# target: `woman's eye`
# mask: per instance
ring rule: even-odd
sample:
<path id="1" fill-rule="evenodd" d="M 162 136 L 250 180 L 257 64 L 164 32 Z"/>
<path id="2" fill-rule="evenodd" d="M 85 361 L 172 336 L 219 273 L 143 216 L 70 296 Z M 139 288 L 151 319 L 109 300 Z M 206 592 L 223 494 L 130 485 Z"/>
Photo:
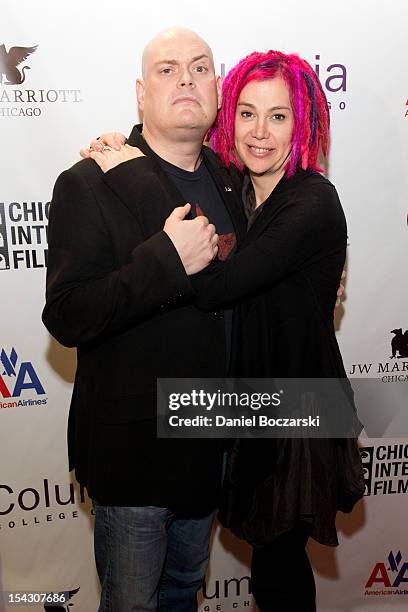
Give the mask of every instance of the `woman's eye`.
<path id="1" fill-rule="evenodd" d="M 241 111 L 241 117 L 246 118 L 250 118 L 254 115 L 249 111 Z"/>
<path id="2" fill-rule="evenodd" d="M 276 114 L 272 115 L 272 118 L 278 121 L 283 121 L 285 119 L 285 115 L 281 113 L 274 113 Z"/>

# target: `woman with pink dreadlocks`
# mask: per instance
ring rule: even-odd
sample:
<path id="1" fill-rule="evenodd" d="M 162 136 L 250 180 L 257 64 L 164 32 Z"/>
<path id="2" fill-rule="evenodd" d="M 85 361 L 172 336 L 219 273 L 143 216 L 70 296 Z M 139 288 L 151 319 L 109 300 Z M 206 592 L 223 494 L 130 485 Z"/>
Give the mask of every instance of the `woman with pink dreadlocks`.
<path id="1" fill-rule="evenodd" d="M 322 174 L 318 161 L 319 151 L 326 159 L 329 140 L 329 109 L 320 82 L 308 63 L 297 56 L 270 51 L 265 53 L 254 52 L 237 64 L 223 82 L 223 102 L 212 136 L 212 145 L 227 168 L 233 165 L 243 171 L 242 198 L 248 225 L 247 236 L 237 253 L 225 262 L 215 264 L 193 279 L 202 306 L 214 308 L 236 302 L 231 373 L 236 377 L 291 378 L 347 378 L 335 336 L 333 314 L 338 283 L 345 260 L 347 234 L 345 217 L 334 186 Z M 335 522 L 337 510 L 350 511 L 365 489 L 356 439 L 289 439 L 237 440 L 230 457 L 225 484 L 225 499 L 221 513 L 222 522 L 254 546 L 252 562 L 252 589 L 260 611 L 295 609 L 307 612 L 315 610 L 315 588 L 313 574 L 305 548 L 309 536 L 323 544 L 334 546 L 338 544 Z M 296 588 L 291 583 L 295 576 Z"/>
<path id="2" fill-rule="evenodd" d="M 222 93 L 223 101 L 211 138 L 212 146 L 230 173 L 232 184 L 241 191 L 248 233 L 234 255 L 222 262 L 218 261 L 192 279 L 200 308 L 213 309 L 235 304 L 231 376 L 249 378 L 347 378 L 335 336 L 333 313 L 339 280 L 345 260 L 347 236 L 345 217 L 335 188 L 322 174 L 318 159 L 320 153 L 326 159 L 329 139 L 329 114 L 327 102 L 318 78 L 308 63 L 297 56 L 269 50 L 265 53 L 254 52 L 237 64 L 224 80 Z M 243 439 L 235 441 L 228 463 L 221 520 L 239 536 L 253 545 L 252 590 L 261 612 L 291 610 L 316 611 L 314 575 L 305 549 L 309 536 L 330 547 L 338 544 L 335 519 L 338 510 L 349 512 L 365 490 L 357 439 L 280 438 L 259 440 Z"/>

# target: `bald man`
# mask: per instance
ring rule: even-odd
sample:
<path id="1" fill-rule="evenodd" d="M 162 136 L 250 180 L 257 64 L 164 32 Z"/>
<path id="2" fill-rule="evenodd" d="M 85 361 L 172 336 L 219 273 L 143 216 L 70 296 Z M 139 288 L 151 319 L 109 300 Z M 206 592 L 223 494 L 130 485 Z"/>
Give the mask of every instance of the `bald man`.
<path id="1" fill-rule="evenodd" d="M 197 609 L 197 593 L 202 584 L 208 560 L 211 525 L 220 492 L 223 449 L 219 440 L 156 440 L 156 378 L 224 377 L 228 361 L 231 312 L 202 312 L 193 305 L 193 291 L 186 275 L 198 272 L 216 256 L 226 259 L 245 232 L 245 224 L 231 180 L 211 151 L 201 145 L 217 114 L 220 87 L 210 48 L 197 34 L 182 28 L 170 28 L 148 43 L 143 56 L 143 78 L 137 81 L 137 98 L 144 124 L 134 127 L 126 146 L 90 152 L 91 159 L 85 159 L 60 175 L 54 189 L 49 226 L 49 252 L 46 305 L 42 317 L 49 332 L 64 345 L 77 347 L 78 364 L 68 424 L 69 459 L 79 482 L 85 485 L 95 505 L 95 556 L 102 590 L 99 610 L 119 612 L 159 610 L 189 612 Z"/>

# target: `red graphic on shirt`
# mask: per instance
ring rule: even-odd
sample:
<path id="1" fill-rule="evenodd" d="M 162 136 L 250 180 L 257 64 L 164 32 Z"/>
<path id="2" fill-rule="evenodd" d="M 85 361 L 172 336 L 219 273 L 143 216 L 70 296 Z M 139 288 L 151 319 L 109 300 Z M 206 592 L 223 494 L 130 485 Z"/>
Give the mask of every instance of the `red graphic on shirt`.
<path id="1" fill-rule="evenodd" d="M 218 251 L 217 258 L 221 261 L 225 261 L 228 257 L 230 253 L 234 250 L 236 243 L 236 236 L 234 232 L 224 234 L 220 234 L 218 241 Z M 202 210 L 197 203 L 195 206 L 196 212 L 196 216 L 205 216 Z"/>

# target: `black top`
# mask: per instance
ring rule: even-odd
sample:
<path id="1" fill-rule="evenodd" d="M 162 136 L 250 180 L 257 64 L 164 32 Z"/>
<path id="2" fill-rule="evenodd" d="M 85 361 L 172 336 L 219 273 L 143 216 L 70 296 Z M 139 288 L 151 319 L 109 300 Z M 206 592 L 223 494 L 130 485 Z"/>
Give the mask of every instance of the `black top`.
<path id="1" fill-rule="evenodd" d="M 206 165 L 201 158 L 201 163 L 195 171 L 187 171 L 168 162 L 155 154 L 155 158 L 183 196 L 185 202 L 191 204 L 190 218 L 202 215 L 206 216 L 215 227 L 219 237 L 218 243 L 219 247 L 217 259 L 224 262 L 235 250 L 236 244 L 236 237 L 230 214 L 225 206 L 217 187 Z M 231 355 L 231 344 L 233 311 L 230 307 L 219 313 L 224 317 L 226 348 L 226 368 L 228 371 Z"/>
<path id="2" fill-rule="evenodd" d="M 347 378 L 335 335 L 333 316 L 337 290 L 345 259 L 347 236 L 345 217 L 334 186 L 317 172 L 300 170 L 290 179 L 281 179 L 252 224 L 237 254 L 226 262 L 214 264 L 192 279 L 200 306 L 213 308 L 235 299 L 237 303 L 234 321 L 232 373 L 244 377 Z M 324 544 L 337 544 L 335 517 L 338 508 L 349 509 L 364 491 L 360 458 L 355 441 L 284 439 L 238 440 L 228 471 L 226 502 L 224 506 L 224 520 L 238 534 L 256 545 L 264 544 L 280 533 L 295 526 L 299 519 L 306 523 L 313 537 Z"/>

